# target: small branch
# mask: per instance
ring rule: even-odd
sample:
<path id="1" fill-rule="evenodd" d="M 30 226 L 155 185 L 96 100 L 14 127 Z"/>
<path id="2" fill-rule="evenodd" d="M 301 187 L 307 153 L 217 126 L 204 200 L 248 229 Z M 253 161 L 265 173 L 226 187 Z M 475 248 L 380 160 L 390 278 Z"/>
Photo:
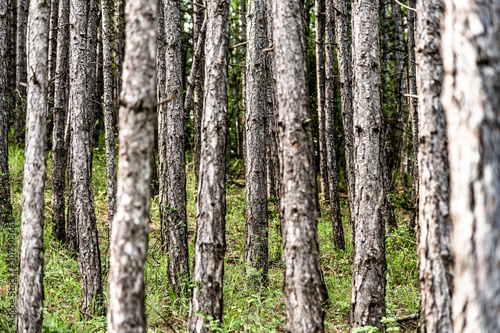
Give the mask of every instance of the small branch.
<path id="1" fill-rule="evenodd" d="M 413 243 L 411 244 L 417 245 L 417 243 L 407 238 L 401 236 L 390 234 L 389 234 L 385 236 L 387 237 L 385 238 L 389 237 L 393 237 L 400 238 L 407 241 L 408 242 Z"/>
<path id="2" fill-rule="evenodd" d="M 420 318 L 418 313 L 414 313 L 416 314 L 413 314 L 405 316 L 395 317 L 391 318 L 387 318 L 387 319 L 396 321 L 397 323 L 416 319 Z"/>
<path id="3" fill-rule="evenodd" d="M 240 43 L 230 47 L 231 50 L 235 49 L 239 47 L 247 45 L 247 42 L 244 42 Z"/>
<path id="4" fill-rule="evenodd" d="M 403 7 L 413 11 L 416 12 L 417 12 L 417 10 L 413 8 L 407 6 L 403 4 L 397 0 L 394 0 L 394 1 Z"/>
<path id="5" fill-rule="evenodd" d="M 194 2 L 191 2 L 189 3 L 195 6 L 197 6 L 203 9 L 206 9 L 206 6 L 205 5 Z"/>
<path id="6" fill-rule="evenodd" d="M 173 94 L 173 95 L 167 97 L 163 99 L 156 104 L 157 107 L 167 103 L 175 99 L 176 95 L 177 94 Z"/>
<path id="7" fill-rule="evenodd" d="M 418 95 L 406 94 L 404 96 L 413 98 L 417 98 L 418 100 L 419 96 Z"/>
<path id="8" fill-rule="evenodd" d="M 272 48 L 263 49 L 262 52 L 269 52 L 274 50 L 274 47 L 270 47 Z"/>
<path id="9" fill-rule="evenodd" d="M 49 80 L 49 84 L 53 84 L 57 79 L 61 77 L 61 75 L 57 75 L 55 76 Z"/>

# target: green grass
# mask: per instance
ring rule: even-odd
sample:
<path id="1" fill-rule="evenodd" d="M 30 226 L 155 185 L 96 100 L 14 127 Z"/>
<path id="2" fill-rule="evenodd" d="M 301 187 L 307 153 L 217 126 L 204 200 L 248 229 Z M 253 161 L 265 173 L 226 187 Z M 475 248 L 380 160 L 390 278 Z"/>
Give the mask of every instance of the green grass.
<path id="1" fill-rule="evenodd" d="M 245 199 L 242 160 L 231 160 L 228 164 L 226 233 L 227 249 L 225 262 L 224 307 L 223 332 L 283 332 L 285 327 L 285 307 L 282 292 L 283 266 L 281 255 L 282 250 L 277 208 L 272 199 L 269 203 L 269 285 L 265 287 L 246 286 L 243 257 L 244 245 Z M 51 234 L 52 227 L 51 214 L 51 157 L 48 153 L 45 210 L 44 322 L 43 327 L 44 332 L 104 332 L 106 328 L 106 317 L 98 317 L 85 322 L 77 315 L 81 293 L 78 262 Z M 186 330 L 189 311 L 189 298 L 176 298 L 167 285 L 167 258 L 161 252 L 158 197 L 152 199 L 149 247 L 146 269 L 146 304 L 148 332 L 179 332 Z M 343 196 L 342 208 L 346 247 L 346 252 L 336 250 L 333 245 L 329 209 L 323 206 L 318 228 L 321 254 L 320 258 L 330 299 L 330 306 L 325 309 L 325 332 L 346 332 L 351 288 L 352 260 L 351 229 L 348 220 L 347 197 Z M 417 313 L 418 297 L 415 236 L 406 226 L 405 210 L 398 208 L 397 213 L 399 229 L 386 238 L 387 262 L 387 317 Z M 94 149 L 93 179 L 101 255 L 104 275 L 106 272 L 108 242 L 107 235 L 106 177 L 104 148 Z M 12 199 L 16 224 L 17 246 L 19 247 L 21 200 L 22 196 L 22 172 L 24 160 L 24 150 L 11 147 L 9 159 Z M 8 250 L 7 237 L 10 230 L 0 230 L 0 305 L 0 332 L 14 332 L 14 327 L 8 322 L 6 309 L 9 300 L 7 296 L 8 274 L 6 261 Z M 188 156 L 187 175 L 187 205 L 190 259 L 192 267 L 196 212 L 195 201 L 195 186 L 192 160 Z M 107 277 L 104 276 L 104 291 L 107 298 Z"/>

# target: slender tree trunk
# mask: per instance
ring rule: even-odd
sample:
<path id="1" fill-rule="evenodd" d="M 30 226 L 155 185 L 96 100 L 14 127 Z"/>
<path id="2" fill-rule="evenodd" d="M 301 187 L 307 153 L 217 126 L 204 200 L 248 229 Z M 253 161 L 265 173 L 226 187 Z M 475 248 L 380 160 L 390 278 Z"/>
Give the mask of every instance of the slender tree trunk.
<path id="1" fill-rule="evenodd" d="M 204 42 L 200 50 L 200 55 L 197 59 L 193 59 L 193 62 L 198 61 L 199 63 L 199 69 L 196 74 L 194 85 L 194 100 L 193 98 L 194 106 L 193 114 L 194 120 L 194 152 L 195 174 L 195 180 L 196 186 L 198 186 L 200 157 L 201 141 L 201 129 L 203 110 L 203 89 L 205 72 L 204 74 Z M 198 6 L 193 6 L 193 41 L 197 43 L 201 35 L 204 40 L 204 34 L 200 34 L 204 19 L 204 11 Z M 202 4 L 204 0 L 195 0 L 196 3 Z M 237 137 L 239 132 L 237 123 Z M 241 153 L 240 151 L 237 156 L 240 157 Z M 237 113 L 237 120 L 239 117 L 239 113 Z"/>
<path id="2" fill-rule="evenodd" d="M 16 145 L 24 142 L 24 135 L 25 119 L 26 115 L 25 110 L 26 105 L 24 101 L 26 97 L 27 89 L 27 65 L 26 42 L 27 31 L 28 11 L 29 0 L 17 0 L 17 12 L 16 51 L 16 119 L 14 137 Z"/>
<path id="3" fill-rule="evenodd" d="M 9 15 L 7 3 L 3 2 L 0 5 L 0 228 L 6 227 L 12 220 L 12 207 L 10 199 L 9 164 L 8 163 L 8 105 L 7 101 L 9 89 L 8 86 L 8 56 L 8 42 L 9 34 L 8 15 Z"/>
<path id="4" fill-rule="evenodd" d="M 284 242 L 283 260 L 285 265 L 284 282 L 284 292 L 287 317 L 287 332 L 323 332 L 323 315 L 321 306 L 323 298 L 322 285 L 322 277 L 319 260 L 319 247 L 317 238 L 316 183 L 313 146 L 306 73 L 304 26 L 301 15 L 289 15 L 302 12 L 303 5 L 300 0 L 292 0 L 285 2 L 273 2 L 274 49 L 276 69 L 277 97 L 279 116 L 279 143 L 282 154 L 282 183 L 287 185 L 282 187 L 281 200 L 281 208 L 284 220 L 283 236 Z"/>
<path id="5" fill-rule="evenodd" d="M 87 45 L 87 84 L 87 97 L 89 112 L 89 119 L 88 117 L 89 124 L 90 136 L 92 148 L 96 146 L 94 140 L 94 128 L 101 108 L 100 101 L 100 96 L 97 95 L 97 60 L 98 38 L 99 15 L 98 0 L 88 0 L 88 6 Z M 92 166 L 93 148 L 90 151 L 91 157 L 90 162 Z"/>
<path id="6" fill-rule="evenodd" d="M 16 80 L 16 54 L 17 20 L 16 15 L 17 4 L 17 0 L 8 0 L 8 5 L 7 9 L 8 17 L 8 29 L 7 34 L 8 38 L 7 41 L 8 45 L 7 70 L 7 96 L 11 98 L 7 100 L 7 105 L 10 111 L 15 109 L 15 98 Z M 8 128 L 10 129 L 15 121 L 15 117 L 8 117 Z"/>
<path id="7" fill-rule="evenodd" d="M 451 223 L 449 213 L 449 171 L 445 114 L 441 104 L 441 88 L 443 77 L 443 71 L 440 50 L 440 19 L 442 15 L 442 0 L 431 1 L 418 1 L 417 6 L 418 14 L 417 19 L 417 38 L 416 58 L 419 68 L 419 85 L 420 89 L 419 116 L 419 139 L 420 145 L 418 160 L 419 166 L 420 200 L 421 204 L 419 208 L 418 258 L 420 303 L 421 333 L 452 333 L 451 301 L 453 273 L 453 260 L 451 252 Z"/>
<path id="8" fill-rule="evenodd" d="M 164 6 L 165 50 L 165 67 L 166 80 L 164 96 L 175 96 L 172 100 L 163 106 L 163 128 L 159 136 L 163 136 L 165 149 L 160 150 L 160 165 L 167 166 L 161 173 L 162 188 L 167 190 L 161 197 L 160 208 L 162 235 L 164 250 L 169 255 L 168 266 L 168 282 L 177 295 L 181 295 L 187 286 L 189 279 L 189 262 L 187 238 L 186 193 L 185 156 L 184 151 L 185 139 L 184 128 L 184 119 L 182 73 L 181 33 L 180 4 L 177 0 L 163 0 Z"/>
<path id="9" fill-rule="evenodd" d="M 236 148 L 236 157 L 241 159 L 242 155 L 242 151 L 241 136 L 240 129 L 241 125 L 240 110 L 240 92 L 239 88 L 240 86 L 240 82 L 237 71 L 235 67 L 233 67 L 233 90 L 234 102 L 235 124 Z M 236 57 L 233 58 L 236 59 Z"/>
<path id="10" fill-rule="evenodd" d="M 114 4 L 115 12 L 113 16 L 114 42 L 114 53 L 113 51 L 114 59 L 113 63 L 114 65 L 114 92 L 113 96 L 115 96 L 114 101 L 114 106 L 115 116 L 117 120 L 119 116 L 118 112 L 119 110 L 119 96 L 121 96 L 122 74 L 122 67 L 124 59 L 125 37 L 125 23 L 124 19 L 125 15 L 125 5 L 127 0 L 114 0 Z"/>
<path id="11" fill-rule="evenodd" d="M 44 222 L 45 156 L 46 121 L 48 108 L 47 100 L 48 88 L 48 71 L 47 67 L 48 53 L 50 2 L 46 0 L 31 0 L 28 19 L 29 33 L 27 37 L 29 54 L 29 67 L 28 80 L 29 92 L 27 102 L 27 123 L 25 160 L 23 180 L 23 194 L 21 230 L 20 269 L 16 325 L 16 332 L 41 332 L 43 319 L 43 276 Z"/>
<path id="12" fill-rule="evenodd" d="M 500 100 L 498 92 L 500 91 L 500 17 L 500 3 L 496 1 L 471 0 L 458 2 L 446 0 L 444 4 L 443 36 L 441 44 L 443 55 L 444 77 L 442 101 L 447 116 L 451 188 L 450 211 L 452 226 L 452 244 L 454 259 L 454 283 L 452 301 L 452 316 L 453 332 L 478 332 L 491 333 L 500 331 L 500 296 L 498 292 L 500 277 L 500 254 L 498 250 L 500 241 L 500 208 L 498 201 L 500 194 L 500 183 L 498 175 L 500 168 L 500 147 L 498 143 L 500 139 Z"/>
<path id="13" fill-rule="evenodd" d="M 86 49 L 87 45 L 86 35 L 88 30 L 87 23 L 88 3 L 83 1 L 71 0 L 70 5 L 70 52 L 71 56 L 70 67 L 70 105 L 72 110 L 71 133 L 72 145 L 71 149 L 72 161 L 72 185 L 74 205 L 74 212 L 78 234 L 79 257 L 82 291 L 82 298 L 80 311 L 86 319 L 105 313 L 101 276 L 101 265 L 93 197 L 91 173 L 91 152 L 92 148 L 91 123 L 92 113 L 91 104 L 88 100 L 87 87 L 87 77 L 88 73 L 86 64 L 87 56 Z"/>
<path id="14" fill-rule="evenodd" d="M 378 1 L 359 0 L 353 3 L 353 30 L 352 34 L 353 44 L 353 56 L 354 96 L 353 101 L 355 180 L 356 178 L 353 227 L 353 241 L 354 253 L 352 283 L 352 292 L 350 310 L 350 332 L 355 328 L 369 325 L 381 329 L 381 320 L 385 313 L 385 293 L 386 271 L 385 246 L 385 228 L 383 216 L 385 212 L 384 169 L 381 160 L 382 134 L 383 130 L 381 112 L 380 94 L 381 84 L 380 42 L 379 37 Z"/>
<path id="15" fill-rule="evenodd" d="M 326 10 L 325 45 L 325 68 L 325 132 L 327 163 L 329 191 L 330 197 L 330 205 L 334 242 L 335 247 L 339 249 L 345 250 L 344 235 L 341 216 L 336 154 L 335 143 L 335 114 L 336 110 L 335 99 L 336 92 L 335 83 L 335 58 L 334 49 L 335 39 L 334 28 L 335 30 L 333 0 L 326 0 Z"/>
<path id="16" fill-rule="evenodd" d="M 145 271 L 145 261 L 148 250 L 149 219 L 151 195 L 151 158 L 154 142 L 154 122 L 156 101 L 155 90 L 156 68 L 155 70 L 157 21 L 157 1 L 153 0 L 128 1 L 126 9 L 126 43 L 120 113 L 119 152 L 117 206 L 111 243 L 110 279 L 108 323 L 108 332 L 146 332 L 144 277 Z M 135 52 L 140 49 L 144 51 Z"/>
<path id="17" fill-rule="evenodd" d="M 51 143 L 50 142 L 50 138 L 52 133 L 53 127 L 53 113 L 55 85 L 54 84 L 56 73 L 57 44 L 57 36 L 59 27 L 58 24 L 59 4 L 59 0 L 51 0 L 50 18 L 49 39 L 48 67 L 49 89 L 49 105 L 47 127 L 47 142 Z"/>
<path id="18" fill-rule="evenodd" d="M 115 146 L 113 104 L 112 58 L 111 49 L 111 26 L 109 0 L 101 0 L 102 20 L 103 57 L 104 99 L 103 97 L 104 109 L 105 135 L 106 159 L 106 169 L 108 212 L 108 236 L 111 240 L 113 222 L 116 203 L 116 171 Z"/>
<path id="19" fill-rule="evenodd" d="M 208 332 L 209 330 L 205 325 L 213 320 L 218 320 L 221 326 L 223 311 L 223 283 L 224 259 L 226 247 L 225 236 L 225 224 L 226 202 L 225 196 L 226 174 L 226 146 L 228 102 L 227 89 L 227 77 L 229 34 L 229 1 L 205 0 L 206 8 L 207 27 L 205 47 L 205 56 L 204 114 L 203 118 L 200 160 L 199 192 L 197 204 L 197 225 L 195 245 L 193 276 L 194 285 L 192 294 L 188 328 L 188 332 Z"/>
<path id="20" fill-rule="evenodd" d="M 68 108 L 67 127 L 65 132 L 68 135 L 65 135 L 65 139 L 67 154 L 68 193 L 67 216 L 67 246 L 73 256 L 79 252 L 78 239 L 78 232 L 76 224 L 75 203 L 74 187 L 73 176 L 73 152 L 72 135 L 72 131 L 71 129 L 72 125 L 71 108 Z"/>
<path id="21" fill-rule="evenodd" d="M 241 20 L 241 36 L 242 42 L 246 42 L 247 34 L 247 9 L 246 0 L 241 0 L 240 10 Z M 242 67 L 242 109 L 246 111 L 246 67 Z M 242 132 L 242 144 L 243 158 L 246 159 L 246 131 L 244 130 L 246 125 L 246 119 L 245 116 L 242 120 L 243 129 Z M 241 48 L 246 56 L 246 47 Z"/>

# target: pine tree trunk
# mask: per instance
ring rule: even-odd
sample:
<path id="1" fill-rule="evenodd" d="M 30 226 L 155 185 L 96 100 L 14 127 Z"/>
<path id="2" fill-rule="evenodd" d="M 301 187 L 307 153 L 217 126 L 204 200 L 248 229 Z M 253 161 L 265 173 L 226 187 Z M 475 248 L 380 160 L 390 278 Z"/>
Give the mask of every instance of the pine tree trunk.
<path id="1" fill-rule="evenodd" d="M 94 129 L 98 116 L 101 107 L 100 102 L 100 97 L 97 93 L 97 60 L 98 38 L 99 15 L 98 0 L 88 0 L 88 6 L 87 45 L 87 90 L 87 97 L 89 112 L 89 119 L 90 143 L 92 147 L 90 151 L 91 157 L 90 162 L 92 166 L 93 147 L 95 147 L 94 136 Z"/>
<path id="2" fill-rule="evenodd" d="M 451 303 L 453 276 L 453 260 L 451 252 L 451 223 L 449 213 L 449 170 L 446 127 L 446 119 L 441 103 L 441 88 L 443 77 L 442 61 L 440 51 L 440 24 L 442 13 L 442 0 L 433 0 L 431 1 L 418 1 L 417 32 L 416 38 L 417 42 L 416 55 L 419 71 L 420 100 L 419 105 L 419 140 L 420 144 L 418 160 L 419 166 L 420 200 L 421 204 L 419 208 L 418 258 L 420 303 L 421 333 L 452 333 Z"/>
<path id="3" fill-rule="evenodd" d="M 336 92 L 335 83 L 335 57 L 334 50 L 335 38 L 334 29 L 335 29 L 333 0 L 326 0 L 326 7 L 325 11 L 326 15 L 325 38 L 325 133 L 329 191 L 330 197 L 330 205 L 333 234 L 335 247 L 339 249 L 345 250 L 344 235 L 341 216 L 339 191 L 335 142 L 335 114 L 336 110 L 335 99 Z"/>
<path id="4" fill-rule="evenodd" d="M 25 110 L 26 105 L 24 99 L 25 101 L 27 90 L 27 62 L 26 45 L 28 10 L 29 0 L 17 0 L 17 12 L 16 51 L 16 119 L 14 137 L 16 144 L 22 144 L 24 141 L 24 135 L 25 119 L 26 115 Z"/>
<path id="5" fill-rule="evenodd" d="M 8 49 L 7 53 L 8 57 L 6 58 L 7 62 L 7 96 L 12 97 L 7 100 L 9 110 L 15 110 L 15 101 L 16 77 L 16 51 L 17 23 L 16 14 L 17 4 L 17 0 L 8 0 L 8 5 L 7 10 L 8 16 L 7 45 Z M 8 128 L 11 128 L 15 119 L 14 117 L 9 117 L 8 122 Z"/>
<path id="6" fill-rule="evenodd" d="M 267 181 L 266 158 L 266 103 L 267 99 L 266 88 L 266 55 L 262 51 L 266 45 L 265 39 L 261 37 L 266 35 L 265 9 L 264 0 L 249 0 L 247 17 L 248 19 L 246 69 L 246 102 L 245 121 L 246 141 L 246 159 L 245 163 L 246 175 L 246 211 L 245 234 L 245 261 L 247 265 L 247 275 L 254 275 L 254 282 L 267 283 L 268 263 L 268 244 L 267 229 L 268 225 L 267 214 Z"/>
<path id="7" fill-rule="evenodd" d="M 45 163 L 45 153 L 46 123 L 48 107 L 47 101 L 48 87 L 48 71 L 47 67 L 48 55 L 50 3 L 45 0 L 31 0 L 28 19 L 29 33 L 27 37 L 29 54 L 29 67 L 28 80 L 29 92 L 27 100 L 27 120 L 26 143 L 23 183 L 23 197 L 21 223 L 20 271 L 16 323 L 16 332 L 41 332 L 43 319 L 43 299 L 44 217 Z"/>
<path id="8" fill-rule="evenodd" d="M 72 255 L 76 255 L 79 251 L 78 240 L 78 232 L 76 224 L 75 206 L 75 202 L 73 174 L 73 151 L 72 137 L 72 131 L 71 129 L 72 125 L 71 108 L 68 108 L 67 127 L 66 133 L 65 140 L 67 152 L 67 165 L 68 187 L 67 221 L 67 231 L 66 238 L 67 246 L 70 251 Z M 69 93 L 68 96 L 69 99 Z"/>
<path id="9" fill-rule="evenodd" d="M 194 149 L 195 177 L 195 183 L 198 187 L 200 158 L 201 140 L 201 129 L 203 110 L 203 96 L 204 74 L 204 47 L 201 47 L 200 51 L 200 55 L 197 60 L 193 59 L 199 62 L 199 69 L 196 74 L 194 85 L 194 96 L 193 100 L 194 104 Z M 204 19 L 204 14 L 203 9 L 198 6 L 193 6 L 193 43 L 199 39 L 203 34 L 200 33 Z M 202 4 L 203 0 L 195 0 L 196 3 Z M 237 137 L 239 133 L 239 128 L 237 124 Z M 237 114 L 237 119 L 239 118 L 239 114 Z M 237 156 L 240 157 L 240 151 Z"/>
<path id="10" fill-rule="evenodd" d="M 500 100 L 499 96 L 500 86 L 500 2 L 472 0 L 458 2 L 446 0 L 444 6 L 443 35 L 441 45 L 443 56 L 444 75 L 442 101 L 446 113 L 451 184 L 450 212 L 452 224 L 452 246 L 454 258 L 454 285 L 452 299 L 452 316 L 453 332 L 469 333 L 474 332 L 492 333 L 500 331 L 500 296 L 498 292 L 500 277 L 500 254 L 498 250 L 500 241 L 500 208 L 498 201 L 500 194 L 500 183 L 498 175 L 500 168 L 500 147 L 498 143 L 500 139 Z"/>
<path id="11" fill-rule="evenodd" d="M 187 239 L 186 190 L 185 158 L 184 149 L 185 140 L 184 125 L 183 84 L 181 42 L 181 33 L 180 3 L 175 0 L 163 0 L 164 7 L 165 49 L 165 68 L 166 80 L 164 96 L 176 95 L 172 100 L 163 106 L 163 128 L 159 136 L 163 136 L 165 148 L 160 150 L 160 165 L 166 167 L 160 171 L 161 189 L 167 191 L 161 195 L 160 209 L 162 233 L 162 238 L 164 242 L 164 252 L 168 254 L 168 282 L 177 295 L 181 295 L 186 287 L 189 280 L 189 261 Z"/>
<path id="12" fill-rule="evenodd" d="M 91 125 L 92 112 L 91 103 L 88 99 L 87 82 L 87 57 L 86 48 L 88 44 L 86 39 L 87 29 L 87 15 L 89 7 L 87 2 L 71 0 L 70 5 L 70 51 L 71 57 L 69 74 L 70 78 L 70 103 L 72 116 L 71 129 L 72 186 L 74 205 L 74 213 L 78 234 L 79 260 L 82 290 L 82 298 L 80 311 L 86 319 L 104 313 L 104 302 L 101 278 L 101 265 L 93 197 L 91 173 L 91 152 L 92 148 Z"/>
<path id="13" fill-rule="evenodd" d="M 104 98 L 103 96 L 104 110 L 105 134 L 106 160 L 106 169 L 108 213 L 108 236 L 111 240 L 113 222 L 116 203 L 116 171 L 115 146 L 113 104 L 113 89 L 112 66 L 111 39 L 111 26 L 109 0 L 101 0 L 102 19 L 103 61 Z"/>
<path id="14" fill-rule="evenodd" d="M 282 184 L 288 184 L 282 187 L 281 200 L 281 208 L 284 220 L 283 233 L 284 248 L 283 259 L 285 267 L 284 278 L 284 292 L 287 317 L 287 332 L 323 332 L 322 293 L 322 278 L 319 260 L 319 249 L 317 237 L 316 182 L 314 163 L 314 156 L 308 92 L 307 88 L 304 28 L 301 15 L 290 15 L 290 13 L 301 13 L 303 6 L 300 0 L 292 0 L 285 2 L 273 2 L 274 49 L 276 69 L 277 97 L 279 116 L 279 142 L 282 153 Z"/>
<path id="15" fill-rule="evenodd" d="M 144 277 L 148 247 L 149 218 L 151 195 L 151 164 L 154 142 L 154 122 L 156 102 L 155 89 L 156 70 L 155 66 L 157 22 L 157 1 L 153 0 L 128 1 L 126 9 L 126 42 L 120 112 L 119 153 L 117 202 L 111 245 L 110 280 L 108 322 L 108 332 L 146 332 Z"/>
<path id="16" fill-rule="evenodd" d="M 241 0 L 240 10 L 241 20 L 241 36 L 242 42 L 246 42 L 247 34 L 247 13 L 246 0 Z M 242 67 L 242 109 L 246 111 L 246 67 Z M 246 131 L 244 130 L 246 126 L 246 120 L 245 116 L 242 120 L 242 124 L 243 128 L 242 133 L 242 144 L 243 158 L 246 159 Z M 241 48 L 246 56 L 246 47 Z"/>
<path id="17" fill-rule="evenodd" d="M 66 242 L 65 194 L 65 176 L 67 160 L 67 143 L 64 138 L 65 134 L 66 121 L 68 108 L 68 97 L 67 93 L 69 60 L 69 0 L 61 0 L 58 7 L 59 11 L 58 16 L 58 21 L 60 25 L 57 31 L 57 48 L 55 77 L 53 119 L 52 171 L 52 207 L 53 233 L 59 241 Z"/>
<path id="18" fill-rule="evenodd" d="M 218 320 L 221 326 L 223 311 L 223 282 L 224 260 L 226 247 L 225 236 L 225 224 L 226 202 L 225 196 L 226 174 L 226 146 L 228 102 L 227 89 L 227 77 L 229 34 L 229 1 L 206 0 L 206 10 L 207 28 L 205 46 L 205 65 L 204 108 L 200 157 L 199 193 L 197 203 L 197 221 L 194 260 L 193 277 L 194 286 L 192 292 L 188 329 L 189 332 L 210 332 L 205 325 L 213 320 Z"/>
<path id="19" fill-rule="evenodd" d="M 50 138 L 52 134 L 53 128 L 53 106 L 55 86 L 54 84 L 56 73 L 57 44 L 57 37 L 59 26 L 58 27 L 59 0 L 51 0 L 50 18 L 49 39 L 48 67 L 49 89 L 49 105 L 47 125 L 47 141 L 50 145 Z"/>
<path id="20" fill-rule="evenodd" d="M 352 11 L 353 15 L 353 75 L 354 79 L 353 100 L 355 180 L 356 178 L 353 227 L 353 244 L 354 250 L 352 284 L 352 292 L 350 310 L 350 332 L 355 328 L 369 325 L 381 329 L 381 320 L 385 313 L 385 293 L 386 271 L 385 248 L 385 228 L 383 216 L 385 212 L 384 170 L 381 159 L 382 135 L 383 131 L 380 100 L 381 78 L 379 23 L 378 14 L 379 6 L 378 1 L 359 0 L 353 3 Z"/>
<path id="21" fill-rule="evenodd" d="M 114 113 L 117 120 L 119 116 L 118 112 L 119 110 L 119 96 L 121 96 L 122 74 L 122 70 L 124 58 L 125 38 L 125 10 L 126 0 L 114 0 L 114 5 L 115 11 L 113 16 L 114 42 L 113 46 L 114 46 L 113 56 L 114 60 L 114 91 L 113 96 L 115 96 L 114 101 Z M 118 121 L 114 122 L 117 123 Z"/>

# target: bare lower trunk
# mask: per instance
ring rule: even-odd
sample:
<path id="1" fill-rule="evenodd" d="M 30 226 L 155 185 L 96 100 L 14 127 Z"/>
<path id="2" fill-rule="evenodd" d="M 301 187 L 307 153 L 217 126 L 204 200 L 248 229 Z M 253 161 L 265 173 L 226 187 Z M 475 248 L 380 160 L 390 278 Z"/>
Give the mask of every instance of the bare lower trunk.
<path id="1" fill-rule="evenodd" d="M 16 144 L 22 144 L 24 141 L 24 132 L 26 113 L 25 114 L 26 104 L 25 102 L 27 89 L 27 62 L 26 45 L 28 10 L 29 0 L 17 0 L 17 4 L 16 19 L 17 21 L 16 42 L 16 119 L 14 137 Z"/>
<path id="2" fill-rule="evenodd" d="M 23 183 L 23 197 L 21 223 L 20 271 L 16 323 L 16 332 L 41 332 L 43 319 L 43 283 L 44 215 L 45 163 L 45 147 L 46 123 L 48 106 L 47 101 L 48 86 L 47 71 L 50 3 L 45 0 L 31 0 L 28 19 L 29 33 L 27 37 L 29 53 L 29 67 L 28 80 L 29 92 L 27 102 L 27 120 L 26 143 Z"/>
<path id="3" fill-rule="evenodd" d="M 204 325 L 219 319 L 218 325 L 222 325 L 223 305 L 223 285 L 224 257 L 226 248 L 225 235 L 225 223 L 226 203 L 225 196 L 226 174 L 226 146 L 228 102 L 227 89 L 227 77 L 229 34 L 229 1 L 206 0 L 207 30 L 205 49 L 206 59 L 205 63 L 204 110 L 200 158 L 199 193 L 197 203 L 197 224 L 194 259 L 193 278 L 193 285 L 188 328 L 188 332 L 209 332 L 209 328 Z"/>

